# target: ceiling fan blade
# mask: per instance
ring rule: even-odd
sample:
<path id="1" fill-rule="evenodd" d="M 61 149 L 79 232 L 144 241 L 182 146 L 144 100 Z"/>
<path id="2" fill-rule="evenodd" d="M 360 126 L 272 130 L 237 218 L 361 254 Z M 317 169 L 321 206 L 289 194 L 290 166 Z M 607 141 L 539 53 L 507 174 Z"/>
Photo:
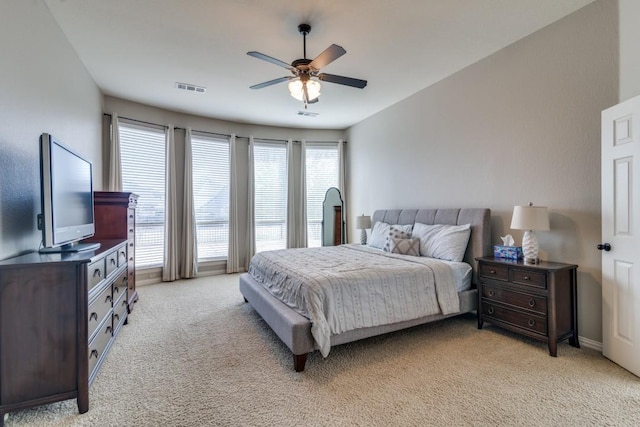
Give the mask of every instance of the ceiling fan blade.
<path id="1" fill-rule="evenodd" d="M 346 53 L 346 50 L 340 46 L 332 44 L 314 59 L 309 65 L 310 68 L 317 71 L 324 67 L 330 63 L 337 59 Z"/>
<path id="2" fill-rule="evenodd" d="M 285 62 L 264 54 L 254 51 L 249 51 L 251 52 L 247 52 L 247 55 L 263 60 L 282 67 L 293 71 L 293 67 L 289 64 Z"/>
<path id="3" fill-rule="evenodd" d="M 252 89 L 259 89 L 290 80 L 291 79 L 295 77 L 293 76 L 285 76 L 287 77 L 283 77 L 275 79 L 258 84 L 249 87 Z"/>
<path id="4" fill-rule="evenodd" d="M 358 79 L 342 76 L 330 74 L 322 73 L 317 76 L 321 81 L 324 81 L 339 84 L 359 88 L 361 89 L 367 86 L 367 81 L 365 80 Z"/>

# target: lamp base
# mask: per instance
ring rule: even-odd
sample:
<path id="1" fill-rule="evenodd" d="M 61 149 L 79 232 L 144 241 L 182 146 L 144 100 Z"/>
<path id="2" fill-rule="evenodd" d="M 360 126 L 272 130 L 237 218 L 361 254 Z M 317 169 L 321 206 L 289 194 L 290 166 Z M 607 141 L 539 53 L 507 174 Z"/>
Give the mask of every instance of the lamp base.
<path id="1" fill-rule="evenodd" d="M 539 254 L 539 246 L 537 236 L 533 230 L 526 230 L 524 234 L 522 243 L 523 249 L 523 256 L 526 264 L 539 264 L 538 252 Z"/>
<path id="2" fill-rule="evenodd" d="M 367 236 L 366 229 L 362 229 L 361 232 L 360 241 L 361 245 L 366 245 L 367 243 Z"/>

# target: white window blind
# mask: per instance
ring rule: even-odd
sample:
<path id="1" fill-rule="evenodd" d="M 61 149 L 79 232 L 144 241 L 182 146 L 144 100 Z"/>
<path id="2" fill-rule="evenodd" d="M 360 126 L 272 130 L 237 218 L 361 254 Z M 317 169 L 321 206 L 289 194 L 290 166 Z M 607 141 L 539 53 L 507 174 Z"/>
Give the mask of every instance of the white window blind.
<path id="1" fill-rule="evenodd" d="M 318 247 L 322 245 L 322 235 L 323 203 L 326 191 L 331 187 L 339 188 L 339 170 L 340 172 L 338 144 L 330 144 L 314 145 L 308 144 L 306 148 L 305 162 L 306 178 L 307 234 L 308 247 Z"/>
<path id="2" fill-rule="evenodd" d="M 226 258 L 228 254 L 229 232 L 229 210 L 230 168 L 229 139 L 192 133 L 192 144 L 193 188 L 196 222 L 198 261 L 217 258 Z"/>
<path id="3" fill-rule="evenodd" d="M 159 266 L 163 264 L 164 248 L 165 182 L 165 133 L 163 129 L 124 122 L 119 122 L 119 129 L 122 170 L 122 183 L 124 191 L 133 192 L 139 195 L 138 204 L 136 210 L 136 267 L 148 267 Z"/>
<path id="4" fill-rule="evenodd" d="M 285 144 L 255 141 L 254 145 L 255 213 L 255 228 L 256 248 L 257 252 L 268 250 L 282 249 L 286 248 L 287 233 L 286 226 L 287 204 L 287 149 Z"/>

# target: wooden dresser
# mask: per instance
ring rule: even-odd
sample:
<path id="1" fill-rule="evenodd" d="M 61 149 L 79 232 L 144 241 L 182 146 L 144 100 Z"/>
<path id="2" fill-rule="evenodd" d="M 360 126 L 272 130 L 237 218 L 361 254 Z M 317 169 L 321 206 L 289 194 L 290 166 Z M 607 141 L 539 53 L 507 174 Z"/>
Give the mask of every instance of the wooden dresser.
<path id="1" fill-rule="evenodd" d="M 86 240 L 88 242 L 109 239 L 126 239 L 128 247 L 128 297 L 127 306 L 130 313 L 133 308 L 133 304 L 139 299 L 136 290 L 135 263 L 135 211 L 138 199 L 138 195 L 128 192 L 104 192 L 96 191 L 94 196 L 95 235 L 91 238 Z"/>
<path id="2" fill-rule="evenodd" d="M 101 247 L 95 251 L 49 254 L 30 253 L 0 262 L 0 427 L 4 424 L 4 413 L 76 397 L 79 413 L 87 412 L 89 408 L 89 389 L 120 329 L 127 321 L 127 283 L 128 271 L 127 242 L 123 240 L 100 241 Z"/>
<path id="3" fill-rule="evenodd" d="M 482 328 L 485 321 L 515 332 L 546 342 L 551 356 L 557 356 L 557 343 L 568 338 L 571 345 L 579 348 L 577 313 L 577 265 L 548 262 L 541 262 L 537 264 L 526 264 L 521 261 L 509 260 L 489 257 L 477 258 L 479 275 L 478 291 L 479 299 L 478 312 L 478 329 Z"/>

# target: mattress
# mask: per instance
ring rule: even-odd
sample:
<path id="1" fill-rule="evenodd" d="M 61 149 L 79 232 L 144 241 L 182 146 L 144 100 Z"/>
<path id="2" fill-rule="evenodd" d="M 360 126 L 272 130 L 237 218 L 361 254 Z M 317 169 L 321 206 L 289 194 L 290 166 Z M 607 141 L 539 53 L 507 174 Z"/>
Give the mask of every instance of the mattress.
<path id="1" fill-rule="evenodd" d="M 291 249 L 258 253 L 251 261 L 249 274 L 272 294 L 295 311 L 308 318 L 312 324 L 311 331 L 318 348 L 325 357 L 329 354 L 331 336 L 360 328 L 384 325 L 440 313 L 447 314 L 459 312 L 458 288 L 470 287 L 471 267 L 466 268 L 463 263 L 453 263 L 422 257 L 393 254 L 361 245 L 343 245 L 334 247 Z"/>

